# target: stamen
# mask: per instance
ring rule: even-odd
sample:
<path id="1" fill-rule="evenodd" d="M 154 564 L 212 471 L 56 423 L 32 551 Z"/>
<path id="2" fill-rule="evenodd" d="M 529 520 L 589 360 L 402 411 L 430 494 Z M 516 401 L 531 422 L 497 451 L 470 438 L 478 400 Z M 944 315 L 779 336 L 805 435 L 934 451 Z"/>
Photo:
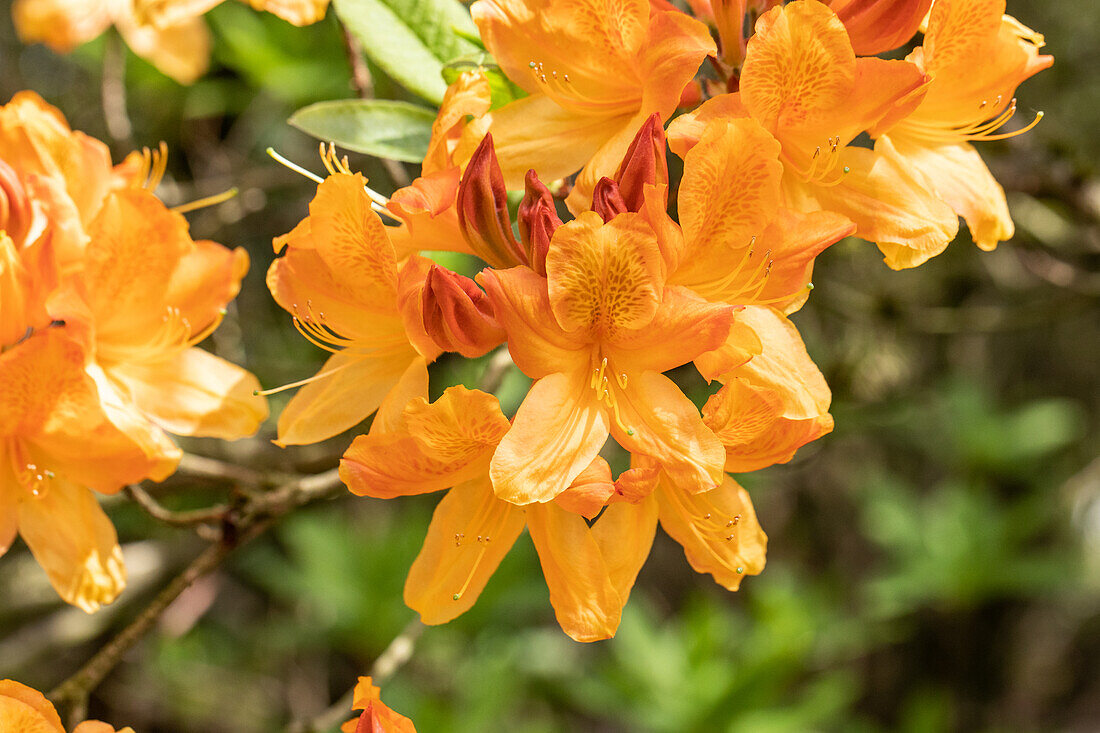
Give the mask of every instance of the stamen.
<path id="1" fill-rule="evenodd" d="M 1035 127 L 1044 116 L 1044 112 L 1038 111 L 1034 119 L 1021 129 L 1003 133 L 996 132 L 1015 116 L 1017 109 L 1017 101 L 1014 97 L 1005 109 L 990 119 L 983 115 L 970 122 L 955 124 L 911 120 L 904 123 L 905 134 L 932 142 L 992 141 L 1007 139 L 1026 133 Z M 989 103 L 986 99 L 977 106 L 978 112 L 983 112 Z M 1000 108 L 1002 97 L 998 96 L 992 104 L 993 109 Z"/>
<path id="2" fill-rule="evenodd" d="M 311 383 L 330 376 L 356 363 L 352 360 L 339 366 L 324 372 L 320 372 L 308 378 L 266 390 L 253 390 L 253 396 L 267 396 L 275 394 Z"/>
<path id="3" fill-rule="evenodd" d="M 634 431 L 623 423 L 620 412 L 618 401 L 613 391 L 609 389 L 610 381 L 605 372 L 608 366 L 608 357 L 603 357 L 599 367 L 594 369 L 589 386 L 596 391 L 597 401 L 605 403 L 610 410 L 616 426 L 628 436 L 634 436 Z M 624 371 L 614 376 L 615 381 L 621 389 L 627 389 L 628 376 Z"/>
<path id="4" fill-rule="evenodd" d="M 275 160 L 289 169 L 319 184 L 323 182 L 322 178 L 316 175 L 277 153 L 272 147 L 268 147 L 265 152 Z"/>
<path id="5" fill-rule="evenodd" d="M 487 499 L 479 508 L 477 513 L 469 523 L 467 527 L 478 527 L 487 522 L 493 514 L 499 512 L 500 516 L 495 519 L 490 529 L 491 534 L 477 535 L 475 542 L 479 547 L 477 555 L 459 591 L 452 595 L 452 601 L 459 601 L 467 591 L 492 541 L 492 535 L 497 535 L 502 530 L 509 516 L 510 506 L 490 495 Z M 466 535 L 459 531 L 455 536 L 455 547 L 461 549 Z"/>
<path id="6" fill-rule="evenodd" d="M 547 70 L 542 62 L 530 61 L 529 66 L 537 83 L 544 94 L 559 105 L 568 109 L 590 109 L 594 108 L 613 109 L 624 105 L 622 100 L 603 100 L 592 97 L 582 92 L 572 81 L 567 73 L 560 73 L 555 70 Z"/>
<path id="7" fill-rule="evenodd" d="M 130 185 L 147 190 L 151 192 L 155 190 L 165 175 L 167 164 L 168 148 L 165 142 L 161 141 L 156 150 L 150 150 L 147 146 L 141 149 L 142 163 L 138 172 L 132 180 Z"/>
<path id="8" fill-rule="evenodd" d="M 298 165 L 276 152 L 272 147 L 268 147 L 265 152 L 272 158 L 284 166 L 318 184 L 323 183 L 324 179 Z M 386 208 L 389 199 L 381 194 L 364 185 L 365 192 L 371 200 L 371 209 L 377 213 L 388 217 L 393 221 L 400 223 L 401 219 Z M 330 174 L 334 174 L 338 168 L 341 173 L 350 173 L 347 156 L 335 162 L 334 145 L 331 154 L 333 160 L 329 160 L 329 153 L 322 142 L 321 147 L 321 154 L 322 160 Z"/>
<path id="9" fill-rule="evenodd" d="M 238 194 L 239 190 L 235 187 L 231 188 L 221 193 L 206 197 L 184 204 L 172 207 L 171 210 L 182 214 L 222 203 L 232 198 Z"/>

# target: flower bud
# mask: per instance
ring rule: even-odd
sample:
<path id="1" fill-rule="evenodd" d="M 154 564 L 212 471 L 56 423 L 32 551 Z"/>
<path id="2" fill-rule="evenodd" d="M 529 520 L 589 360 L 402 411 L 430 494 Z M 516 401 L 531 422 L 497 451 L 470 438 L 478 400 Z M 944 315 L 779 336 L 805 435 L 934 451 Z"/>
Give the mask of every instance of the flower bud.
<path id="1" fill-rule="evenodd" d="M 618 184 L 606 177 L 602 177 L 597 183 L 593 191 L 592 209 L 602 217 L 605 223 L 609 222 L 616 216 L 627 211 L 627 206 L 620 192 Z"/>
<path id="2" fill-rule="evenodd" d="M 427 273 L 422 296 L 422 313 L 424 329 L 438 346 L 447 351 L 457 352 L 469 358 L 481 356 L 505 341 L 505 333 L 496 321 L 489 298 L 472 280 L 434 264 Z"/>
<path id="3" fill-rule="evenodd" d="M 641 211 L 644 201 L 644 184 L 667 184 L 669 178 L 665 151 L 666 143 L 665 134 L 658 114 L 652 114 L 644 123 L 632 141 L 613 179 L 618 185 L 619 192 L 627 210 L 633 212 Z"/>
<path id="4" fill-rule="evenodd" d="M 503 269 L 526 263 L 524 255 L 513 234 L 507 206 L 507 194 L 501 170 L 496 157 L 491 135 L 487 134 L 471 157 L 459 186 L 456 203 L 461 231 L 475 254 L 495 269 Z"/>
<path id="5" fill-rule="evenodd" d="M 541 276 L 546 276 L 545 261 L 551 239 L 555 231 L 562 223 L 557 214 L 553 197 L 548 189 L 540 180 L 534 170 L 528 170 L 525 180 L 525 194 L 518 207 L 518 226 L 529 267 Z"/>

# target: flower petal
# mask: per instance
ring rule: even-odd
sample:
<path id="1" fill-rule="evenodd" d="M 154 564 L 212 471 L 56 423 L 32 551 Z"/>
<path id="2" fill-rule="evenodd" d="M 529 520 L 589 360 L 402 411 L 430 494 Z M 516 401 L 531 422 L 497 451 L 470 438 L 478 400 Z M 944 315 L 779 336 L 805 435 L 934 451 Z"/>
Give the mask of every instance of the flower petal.
<path id="1" fill-rule="evenodd" d="M 586 364 L 584 368 L 565 373 L 555 373 L 536 381 L 516 414 L 513 425 L 501 442 L 492 460 L 490 473 L 497 496 L 506 501 L 522 505 L 538 502 L 548 502 L 564 491 L 598 454 L 608 435 L 606 417 L 593 389 L 589 385 L 590 376 Z"/>
<path id="2" fill-rule="evenodd" d="M 48 480 L 48 489 L 19 503 L 19 531 L 38 562 L 46 571 L 51 583 L 64 600 L 90 613 L 113 601 L 125 586 L 125 570 L 114 527 L 88 489 L 60 478 Z"/>
<path id="3" fill-rule="evenodd" d="M 256 394 L 260 385 L 251 373 L 199 348 L 195 347 L 182 350 L 166 361 L 149 363 L 121 363 L 109 368 L 108 375 L 124 383 L 129 397 L 139 409 L 167 430 L 175 434 L 220 438 L 226 440 L 234 440 L 254 434 L 268 414 L 266 400 Z"/>
<path id="4" fill-rule="evenodd" d="M 584 518 L 564 510 L 554 504 L 527 506 L 527 525 L 536 549 L 550 593 L 550 601 L 562 630 L 577 642 L 590 642 L 613 637 L 620 621 L 622 608 L 625 602 L 613 583 L 601 550 Z"/>
<path id="5" fill-rule="evenodd" d="M 405 603 L 420 614 L 423 622 L 430 625 L 446 623 L 469 609 L 477 599 L 492 574 L 524 528 L 525 518 L 523 510 L 496 498 L 487 478 L 482 477 L 457 486 L 447 493 L 436 508 L 423 548 L 412 565 L 405 585 L 404 596 Z"/>
<path id="6" fill-rule="evenodd" d="M 758 575 L 764 568 L 767 537 L 760 527 L 747 492 L 727 475 L 719 488 L 700 494 L 689 494 L 664 481 L 656 493 L 661 527 L 682 546 L 689 563 L 696 572 L 712 574 L 718 584 L 732 591 L 737 589 L 745 575 Z"/>
<path id="7" fill-rule="evenodd" d="M 53 705 L 38 691 L 11 679 L 0 680 L 0 729 L 14 733 L 65 733 L 63 725 Z"/>

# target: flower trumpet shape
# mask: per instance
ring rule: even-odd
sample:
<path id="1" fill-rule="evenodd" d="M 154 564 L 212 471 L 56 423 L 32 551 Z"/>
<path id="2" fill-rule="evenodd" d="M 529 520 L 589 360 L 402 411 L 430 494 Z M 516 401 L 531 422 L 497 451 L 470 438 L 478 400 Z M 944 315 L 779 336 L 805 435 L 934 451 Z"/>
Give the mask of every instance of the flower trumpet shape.
<path id="1" fill-rule="evenodd" d="M 357 438 L 341 460 L 340 475 L 354 494 L 385 498 L 450 489 L 437 506 L 423 548 L 411 568 L 405 587 L 405 601 L 428 625 L 448 622 L 470 608 L 526 525 L 538 552 L 557 618 L 563 630 L 577 641 L 592 641 L 613 636 L 634 580 L 649 551 L 656 525 L 656 503 L 640 499 L 653 488 L 628 494 L 628 488 L 612 482 L 607 464 L 597 458 L 558 502 L 519 507 L 495 496 L 489 468 L 493 453 L 510 428 L 494 396 L 453 386 L 434 404 L 415 398 L 388 427 Z M 581 511 L 594 516 L 608 499 L 612 501 L 590 527 Z"/>
<path id="2" fill-rule="evenodd" d="M 1054 63 L 1051 56 L 1038 54 L 1044 39 L 1005 14 L 1005 0 L 937 0 L 931 13 L 923 45 L 906 58 L 932 77 L 925 97 L 916 109 L 885 131 L 877 144 L 896 157 L 900 164 L 922 173 L 955 213 L 964 218 L 978 247 L 989 251 L 1015 233 L 1003 191 L 970 142 L 1005 139 L 1031 129 L 1043 115 L 1039 112 L 1030 124 L 1011 132 L 999 132 L 1016 113 L 1015 89 L 1021 82 Z"/>
<path id="3" fill-rule="evenodd" d="M 721 483 L 722 445 L 702 423 L 695 407 L 663 373 L 721 345 L 729 332 L 734 309 L 726 305 L 708 303 L 684 288 L 666 285 L 665 265 L 654 233 L 641 214 L 624 213 L 605 223 L 598 213 L 588 212 L 555 230 L 545 262 L 546 279 L 521 266 L 504 271 L 484 270 L 477 278 L 492 299 L 497 320 L 508 334 L 508 347 L 517 366 L 536 381 L 520 407 L 512 427 L 493 457 L 491 473 L 498 497 L 517 504 L 550 501 L 563 492 L 597 455 L 609 434 L 628 450 L 652 457 L 677 480 L 699 492 Z"/>
<path id="4" fill-rule="evenodd" d="M 288 386 L 305 385 L 286 406 L 278 420 L 278 445 L 313 443 L 331 437 L 357 424 L 378 409 L 392 389 L 399 393 L 409 384 L 422 384 L 426 394 L 427 364 L 442 352 L 424 331 L 420 294 L 430 263 L 414 254 L 399 267 L 388 231 L 372 210 L 362 175 L 336 171 L 319 185 L 308 216 L 292 231 L 274 241 L 276 252 L 286 245 L 286 254 L 271 265 L 266 280 L 277 303 L 292 314 L 296 328 L 312 343 L 333 354 L 315 377 Z M 410 303 L 404 311 L 399 304 Z"/>
<path id="5" fill-rule="evenodd" d="M 691 81 L 704 58 L 716 51 L 705 25 L 678 11 L 653 10 L 648 0 L 577 0 L 550 2 L 543 0 L 479 0 L 470 8 L 486 46 L 509 78 L 530 95 L 493 111 L 468 128 L 467 145 L 471 150 L 488 130 L 492 132 L 503 166 L 505 185 L 520 189 L 527 169 L 536 168 L 545 180 L 555 180 L 582 169 L 570 206 L 584 209 L 599 178 L 613 173 L 640 124 L 653 112 L 666 120 L 678 104 L 683 88 Z"/>

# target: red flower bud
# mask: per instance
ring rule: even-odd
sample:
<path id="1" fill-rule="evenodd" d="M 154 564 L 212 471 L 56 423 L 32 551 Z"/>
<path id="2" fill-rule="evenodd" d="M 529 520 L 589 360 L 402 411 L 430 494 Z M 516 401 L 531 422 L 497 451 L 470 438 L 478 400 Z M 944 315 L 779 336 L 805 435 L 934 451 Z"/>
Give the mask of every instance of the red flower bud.
<path id="1" fill-rule="evenodd" d="M 487 134 L 471 157 L 459 186 L 456 203 L 461 230 L 473 252 L 493 268 L 502 269 L 526 263 L 524 255 L 513 234 L 507 206 L 507 193 L 503 180 L 503 176 L 496 157 L 491 135 Z"/>
<path id="2" fill-rule="evenodd" d="M 507 335 L 496 321 L 489 298 L 472 280 L 440 266 L 432 265 L 426 277 L 422 297 L 422 314 L 424 329 L 440 348 L 471 358 L 483 355 L 504 341 Z"/>
<path id="3" fill-rule="evenodd" d="M 525 194 L 518 207 L 518 226 L 523 246 L 526 252 L 529 267 L 541 276 L 546 276 L 545 260 L 553 234 L 562 223 L 557 214 L 553 197 L 548 189 L 540 180 L 534 170 L 528 170 L 525 180 Z"/>
<path id="4" fill-rule="evenodd" d="M 667 184 L 669 178 L 665 151 L 666 143 L 665 134 L 658 114 L 652 114 L 644 123 L 630 145 L 614 177 L 627 211 L 639 212 L 644 204 L 644 184 Z"/>
<path id="5" fill-rule="evenodd" d="M 627 205 L 620 192 L 618 183 L 604 176 L 596 184 L 593 191 L 592 209 L 602 217 L 605 223 L 609 222 L 616 216 L 627 211 Z"/>

